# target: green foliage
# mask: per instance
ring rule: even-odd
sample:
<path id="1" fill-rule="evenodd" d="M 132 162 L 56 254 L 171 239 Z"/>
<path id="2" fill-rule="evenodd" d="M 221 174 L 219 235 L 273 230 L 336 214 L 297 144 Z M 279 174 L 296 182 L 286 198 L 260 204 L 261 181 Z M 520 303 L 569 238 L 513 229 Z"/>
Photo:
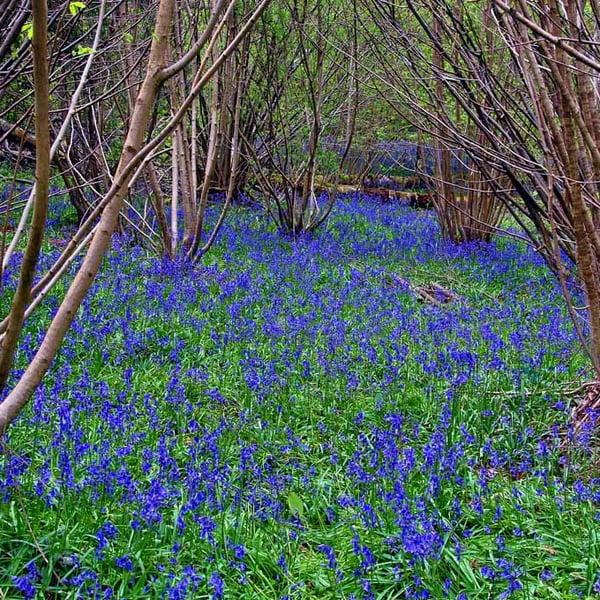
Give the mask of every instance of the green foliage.
<path id="1" fill-rule="evenodd" d="M 79 45 L 78 45 L 76 50 L 73 50 L 72 54 L 74 55 L 72 56 L 84 56 L 89 54 L 93 52 L 93 49 L 90 47 L 86 47 Z"/>
<path id="2" fill-rule="evenodd" d="M 69 2 L 69 11 L 71 15 L 73 17 L 77 15 L 81 10 L 85 8 L 85 3 L 78 1 L 73 1 Z"/>
<path id="3" fill-rule="evenodd" d="M 301 520 L 304 516 L 304 504 L 302 500 L 298 494 L 292 491 L 288 494 L 287 499 L 288 505 L 290 512 L 293 516 L 297 516 Z"/>
<path id="4" fill-rule="evenodd" d="M 27 22 L 22 26 L 21 33 L 25 36 L 30 40 L 33 38 L 33 23 L 31 22 Z"/>

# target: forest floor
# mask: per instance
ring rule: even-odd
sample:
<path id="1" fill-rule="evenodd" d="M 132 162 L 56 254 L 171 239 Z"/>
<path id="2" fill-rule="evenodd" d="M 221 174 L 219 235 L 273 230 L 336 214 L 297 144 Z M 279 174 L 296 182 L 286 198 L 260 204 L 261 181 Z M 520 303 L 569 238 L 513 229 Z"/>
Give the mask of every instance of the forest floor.
<path id="1" fill-rule="evenodd" d="M 154 258 L 124 238 L 115 238 L 114 248 L 77 317 L 56 362 L 24 414 L 10 430 L 0 464 L 0 598 L 47 598 L 382 599 L 592 598 L 600 588 L 600 485 L 597 434 L 592 418 L 576 436 L 569 423 L 578 388 L 590 375 L 557 285 L 538 255 L 513 238 L 499 237 L 493 243 L 456 246 L 441 240 L 433 214 L 350 194 L 341 198 L 328 224 L 313 236 L 295 239 L 279 234 L 260 211 L 237 207 L 225 225 L 217 245 L 197 267 Z M 57 299 L 51 297 L 27 325 L 18 361 L 22 369 L 36 348 Z M 6 273 L 3 300 L 6 304 L 15 274 Z M 43 260 L 49 262 L 57 249 L 47 246 Z"/>

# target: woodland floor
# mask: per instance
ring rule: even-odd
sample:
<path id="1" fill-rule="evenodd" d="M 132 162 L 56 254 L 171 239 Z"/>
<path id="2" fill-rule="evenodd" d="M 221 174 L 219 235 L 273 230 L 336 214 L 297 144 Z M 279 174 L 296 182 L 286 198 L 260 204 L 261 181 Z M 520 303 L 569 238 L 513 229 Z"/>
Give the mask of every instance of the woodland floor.
<path id="1" fill-rule="evenodd" d="M 569 394 L 590 376 L 557 285 L 537 254 L 516 240 L 502 236 L 490 244 L 456 246 L 442 241 L 432 213 L 355 195 L 343 196 L 327 226 L 310 237 L 294 239 L 280 235 L 258 209 L 237 208 L 226 223 L 218 243 L 198 267 L 153 258 L 126 238 L 118 238 L 60 353 L 60 357 L 24 415 L 13 425 L 0 465 L 0 598 L 61 598 L 396 599 L 597 598 L 600 565 L 598 444 L 594 418 L 575 436 L 568 420 L 577 394 Z M 28 324 L 18 362 L 23 369 L 58 301 L 51 297 Z M 7 303 L 15 274 L 7 273 L 2 302 Z M 57 240 L 67 220 L 58 215 L 52 223 Z M 46 246 L 43 261 L 50 261 L 57 248 Z"/>

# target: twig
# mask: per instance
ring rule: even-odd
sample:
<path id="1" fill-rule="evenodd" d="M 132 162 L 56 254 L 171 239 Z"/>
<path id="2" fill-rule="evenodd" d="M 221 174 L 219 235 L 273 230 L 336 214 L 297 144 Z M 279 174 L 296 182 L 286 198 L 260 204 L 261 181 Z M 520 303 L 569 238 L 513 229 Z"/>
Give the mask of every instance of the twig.
<path id="1" fill-rule="evenodd" d="M 458 286 L 464 285 L 454 277 L 449 275 L 438 273 L 433 273 L 429 270 L 422 267 L 418 267 L 414 269 L 420 273 L 424 274 L 430 277 L 434 277 L 443 280 L 448 281 Z M 499 305 L 501 302 L 497 297 L 484 291 L 478 290 L 477 293 L 486 297 L 494 302 Z"/>
<path id="2" fill-rule="evenodd" d="M 528 397 L 537 394 L 541 391 L 549 392 L 570 398 L 571 397 L 580 395 L 585 390 L 596 386 L 600 386 L 600 381 L 594 380 L 580 385 L 576 388 L 545 388 L 541 390 L 528 390 L 492 391 L 487 393 L 494 396 L 506 396 L 511 397 L 524 396 Z"/>

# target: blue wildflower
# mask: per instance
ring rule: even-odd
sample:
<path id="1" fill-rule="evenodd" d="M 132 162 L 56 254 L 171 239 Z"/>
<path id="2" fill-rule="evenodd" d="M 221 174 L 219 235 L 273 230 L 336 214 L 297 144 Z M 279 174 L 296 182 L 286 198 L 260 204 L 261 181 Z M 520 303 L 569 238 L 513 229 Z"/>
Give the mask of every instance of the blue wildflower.
<path id="1" fill-rule="evenodd" d="M 22 594 L 25 599 L 31 599 L 35 597 L 36 593 L 36 589 L 35 585 L 39 579 L 39 575 L 35 561 L 30 561 L 26 567 L 27 573 L 21 576 L 12 576 L 11 580 L 15 588 Z"/>

